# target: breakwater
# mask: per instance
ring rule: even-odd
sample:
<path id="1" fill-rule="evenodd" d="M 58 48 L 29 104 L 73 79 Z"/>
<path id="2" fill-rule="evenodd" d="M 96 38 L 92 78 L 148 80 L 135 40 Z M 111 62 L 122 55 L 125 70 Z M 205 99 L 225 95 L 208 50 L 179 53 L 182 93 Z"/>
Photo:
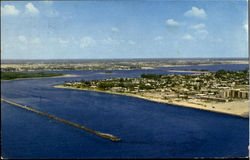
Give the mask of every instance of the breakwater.
<path id="1" fill-rule="evenodd" d="M 110 134 L 104 133 L 90 129 L 86 127 L 82 126 L 72 122 L 59 118 L 52 115 L 50 115 L 46 113 L 33 109 L 26 106 L 21 105 L 11 101 L 1 98 L 1 101 L 5 102 L 9 104 L 13 105 L 26 110 L 36 113 L 40 115 L 48 117 L 64 123 L 78 128 L 95 134 L 103 138 L 105 138 L 115 142 L 120 141 L 121 141 L 121 139 Z"/>

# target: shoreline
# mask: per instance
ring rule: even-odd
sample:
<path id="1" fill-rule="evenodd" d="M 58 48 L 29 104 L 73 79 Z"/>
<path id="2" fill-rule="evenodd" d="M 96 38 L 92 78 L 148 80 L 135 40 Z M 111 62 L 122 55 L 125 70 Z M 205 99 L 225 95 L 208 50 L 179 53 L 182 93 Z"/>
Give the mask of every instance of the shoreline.
<path id="1" fill-rule="evenodd" d="M 111 71 L 120 70 L 150 70 L 159 68 L 164 67 L 164 68 L 173 67 L 177 67 L 194 66 L 202 66 L 219 65 L 236 64 L 249 64 L 249 62 L 245 60 L 241 61 L 240 60 L 238 61 L 230 60 L 232 61 L 228 61 L 224 62 L 223 60 L 220 64 L 207 63 L 201 64 L 164 64 L 160 66 L 143 66 L 139 69 L 140 68 L 136 69 L 128 69 L 130 68 L 124 69 L 90 69 L 94 71 L 105 70 Z M 61 69 L 57 70 L 51 70 L 43 69 L 39 71 L 69 71 L 71 70 L 65 70 Z M 12 65 L 14 64 L 2 64 L 1 66 L 3 70 L 6 66 L 7 66 L 7 67 Z M 88 69 L 77 69 L 74 71 L 91 71 Z M 37 71 L 39 70 L 27 70 L 30 71 Z"/>
<path id="2" fill-rule="evenodd" d="M 8 81 L 19 80 L 28 79 L 26 80 L 37 79 L 52 78 L 56 78 L 71 77 L 78 77 L 78 75 L 69 74 L 65 74 L 65 75 L 58 76 L 48 77 L 40 77 L 26 78 L 19 78 L 8 80 L 1 80 L 1 82 Z"/>
<path id="3" fill-rule="evenodd" d="M 223 62 L 220 64 L 197 64 L 202 66 L 203 65 L 218 65 L 231 64 L 249 64 L 249 62 L 247 61 L 225 61 L 227 62 Z"/>
<path id="4" fill-rule="evenodd" d="M 71 87 L 66 87 L 62 85 L 57 85 L 52 87 L 56 88 L 69 89 L 78 90 L 91 91 L 104 93 L 120 95 L 132 97 L 143 99 L 149 101 L 166 104 L 168 104 L 180 107 L 184 107 L 189 108 L 202 110 L 212 112 L 223 114 L 232 115 L 230 116 L 235 116 L 243 118 L 249 118 L 248 116 L 249 112 L 246 117 L 245 113 L 246 114 L 245 112 L 240 114 L 238 113 L 233 113 L 229 111 L 225 110 L 215 109 L 213 107 L 209 107 L 205 108 L 201 106 L 197 103 L 198 104 L 192 104 L 184 101 L 180 102 L 175 101 L 173 102 L 168 102 L 168 100 L 164 100 L 155 98 L 147 97 L 139 95 L 128 93 L 121 93 L 109 91 L 104 91 L 96 89 L 79 88 Z M 228 103 L 230 103 L 229 101 Z"/>
<path id="5" fill-rule="evenodd" d="M 249 64 L 249 62 L 247 61 L 226 61 L 228 62 L 223 62 L 220 64 L 213 64 L 209 63 L 205 64 L 207 63 L 201 64 L 182 64 L 184 65 L 180 64 L 176 65 L 171 64 L 167 65 L 169 64 L 165 65 L 159 67 L 178 67 L 193 66 L 200 66 L 215 65 L 219 65 L 234 64 Z M 156 67 L 151 67 L 154 68 L 158 68 Z"/>

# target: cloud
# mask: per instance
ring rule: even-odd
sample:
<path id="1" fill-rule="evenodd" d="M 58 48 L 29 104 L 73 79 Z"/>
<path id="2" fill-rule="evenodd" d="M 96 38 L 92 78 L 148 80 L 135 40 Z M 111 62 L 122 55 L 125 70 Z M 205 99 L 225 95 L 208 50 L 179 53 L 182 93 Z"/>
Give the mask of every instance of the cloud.
<path id="1" fill-rule="evenodd" d="M 206 27 L 206 25 L 202 23 L 200 24 L 190 26 L 191 29 L 201 29 Z"/>
<path id="2" fill-rule="evenodd" d="M 30 42 L 34 44 L 40 44 L 41 41 L 40 40 L 37 36 L 36 38 L 33 38 Z"/>
<path id="3" fill-rule="evenodd" d="M 135 45 L 137 43 L 131 40 L 130 41 L 129 39 L 128 44 L 133 45 Z"/>
<path id="4" fill-rule="evenodd" d="M 119 32 L 119 29 L 115 27 L 114 26 L 111 30 L 114 32 Z"/>
<path id="5" fill-rule="evenodd" d="M 166 24 L 169 26 L 178 26 L 180 24 L 172 19 L 168 19 L 167 21 L 166 19 Z"/>
<path id="6" fill-rule="evenodd" d="M 155 41 L 159 41 L 163 40 L 163 37 L 162 36 L 158 36 L 154 38 Z"/>
<path id="7" fill-rule="evenodd" d="M 120 44 L 119 43 L 118 41 L 111 38 L 111 37 L 107 37 L 109 38 L 105 38 L 102 42 L 105 44 L 112 45 Z"/>
<path id="8" fill-rule="evenodd" d="M 27 3 L 25 6 L 25 13 L 27 14 L 34 15 L 38 15 L 39 14 L 39 10 L 31 3 Z"/>
<path id="9" fill-rule="evenodd" d="M 59 39 L 59 43 L 62 44 L 68 44 L 70 42 L 67 40 L 62 40 L 60 37 Z"/>
<path id="10" fill-rule="evenodd" d="M 19 55 L 19 53 L 27 54 L 28 55 L 27 58 L 30 58 L 31 54 L 30 56 L 29 54 L 35 53 L 39 51 L 44 49 L 44 46 L 42 45 L 41 44 L 40 38 L 35 36 L 30 37 L 27 35 L 22 34 L 18 35 L 10 35 L 4 38 L 4 45 L 0 44 L 6 48 L 3 48 L 5 53 L 16 55 L 18 55 L 21 57 L 19 58 L 24 58 L 23 55 Z M 23 51 L 28 51 L 26 52 L 18 52 L 22 50 Z"/>
<path id="11" fill-rule="evenodd" d="M 194 38 L 189 34 L 185 34 L 182 38 L 182 39 L 189 40 L 193 40 Z"/>
<path id="12" fill-rule="evenodd" d="M 20 11 L 16 9 L 14 5 L 4 5 L 4 7 L 1 7 L 1 14 L 7 16 L 14 16 L 18 15 Z"/>
<path id="13" fill-rule="evenodd" d="M 81 40 L 80 44 L 80 48 L 84 48 L 94 45 L 96 43 L 94 39 L 90 37 L 86 36 L 87 37 L 83 37 Z"/>
<path id="14" fill-rule="evenodd" d="M 19 35 L 18 37 L 18 41 L 20 41 L 15 43 L 15 44 L 17 48 L 24 50 L 31 48 L 35 48 L 33 47 L 38 48 L 36 47 L 40 48 L 43 47 L 39 44 L 41 44 L 40 38 L 36 37 L 30 38 L 23 35 Z"/>
<path id="15" fill-rule="evenodd" d="M 197 31 L 196 30 L 195 34 L 198 38 L 203 39 L 205 39 L 209 33 L 208 32 L 206 29 L 202 29 Z"/>
<path id="16" fill-rule="evenodd" d="M 248 33 L 248 24 L 244 24 L 243 26 L 244 30 Z"/>
<path id="17" fill-rule="evenodd" d="M 79 45 L 79 41 L 76 40 L 75 37 L 71 36 L 71 38 L 70 42 L 71 42 L 76 45 Z"/>
<path id="18" fill-rule="evenodd" d="M 206 18 L 207 14 L 206 16 L 206 13 L 204 9 L 200 9 L 196 7 L 192 7 L 192 9 L 187 11 L 187 12 L 184 13 L 184 16 L 190 17 L 205 18 Z"/>
<path id="19" fill-rule="evenodd" d="M 19 41 L 22 42 L 27 42 L 27 40 L 25 36 L 21 35 L 19 35 L 18 38 Z"/>

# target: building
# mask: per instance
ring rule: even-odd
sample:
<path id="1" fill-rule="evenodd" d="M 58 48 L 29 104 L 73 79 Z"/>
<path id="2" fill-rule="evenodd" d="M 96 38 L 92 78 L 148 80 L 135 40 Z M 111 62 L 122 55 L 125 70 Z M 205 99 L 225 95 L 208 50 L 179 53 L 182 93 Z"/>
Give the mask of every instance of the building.
<path id="1" fill-rule="evenodd" d="M 249 95 L 249 92 L 247 91 L 243 91 L 239 89 L 229 89 L 231 90 L 226 90 L 221 92 L 220 95 L 222 98 L 235 98 L 248 99 Z"/>

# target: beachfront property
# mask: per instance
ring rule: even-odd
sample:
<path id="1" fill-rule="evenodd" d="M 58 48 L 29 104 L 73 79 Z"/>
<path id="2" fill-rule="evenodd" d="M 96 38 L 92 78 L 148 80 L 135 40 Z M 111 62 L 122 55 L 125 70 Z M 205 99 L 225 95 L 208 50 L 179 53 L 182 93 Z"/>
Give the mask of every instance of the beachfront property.
<path id="1" fill-rule="evenodd" d="M 241 89 L 229 89 L 222 92 L 221 93 L 223 94 L 221 94 L 223 98 L 237 98 L 244 99 L 248 99 L 249 95 L 249 91 L 247 89 L 243 88 Z"/>
<path id="2" fill-rule="evenodd" d="M 201 74 L 179 75 L 172 74 L 168 75 L 142 74 L 140 78 L 121 78 L 100 80 L 86 81 L 85 80 L 74 82 L 68 82 L 63 85 L 69 87 L 82 88 L 97 89 L 105 91 L 134 94 L 150 97 L 158 98 L 166 100 L 179 99 L 198 99 L 207 101 L 226 102 L 236 100 L 244 99 L 248 99 L 249 95 L 249 91 L 248 90 L 249 86 L 248 77 L 249 73 L 248 70 L 233 72 L 229 71 L 207 72 Z"/>

